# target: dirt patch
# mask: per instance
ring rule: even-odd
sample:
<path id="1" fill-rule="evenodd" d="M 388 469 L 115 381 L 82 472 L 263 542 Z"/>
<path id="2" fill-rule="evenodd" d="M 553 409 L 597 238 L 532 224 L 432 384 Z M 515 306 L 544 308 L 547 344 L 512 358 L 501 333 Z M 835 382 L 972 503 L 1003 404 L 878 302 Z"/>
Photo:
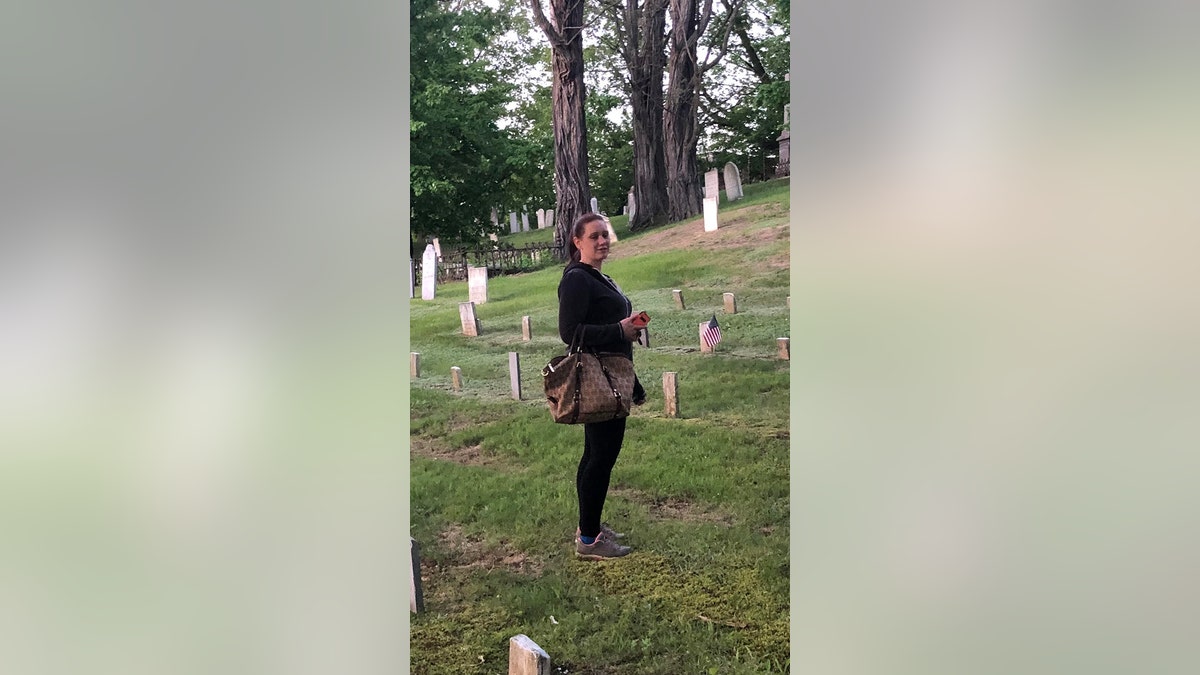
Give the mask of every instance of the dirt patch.
<path id="1" fill-rule="evenodd" d="M 719 510 L 704 507 L 680 498 L 653 496 L 641 491 L 629 488 L 611 488 L 610 494 L 647 506 L 651 520 L 672 520 L 688 522 L 709 523 L 730 526 L 734 525 L 734 517 Z"/>
<path id="2" fill-rule="evenodd" d="M 510 468 L 497 457 L 487 453 L 478 445 L 463 447 L 450 447 L 433 439 L 414 435 L 410 440 L 410 454 L 424 458 L 451 462 L 465 466 L 484 466 L 497 469 Z"/>
<path id="3" fill-rule="evenodd" d="M 675 248 L 685 248 L 712 251 L 737 247 L 760 246 L 789 236 L 788 212 L 779 204 L 769 203 L 749 206 L 743 208 L 723 211 L 719 215 L 719 229 L 715 232 L 704 232 L 703 216 L 665 229 L 653 230 L 645 234 L 620 241 L 613 248 L 612 259 L 618 259 Z M 765 227 L 758 225 L 761 221 L 773 217 L 783 217 L 781 224 Z M 787 266 L 788 262 L 785 254 L 781 260 L 772 260 L 769 264 Z"/>
<path id="4" fill-rule="evenodd" d="M 422 576 L 423 580 L 430 573 L 440 569 L 461 570 L 472 570 L 479 569 L 489 571 L 500 569 L 524 576 L 540 577 L 544 569 L 545 562 L 512 547 L 503 542 L 488 544 L 481 535 L 467 535 L 460 524 L 451 524 L 448 528 L 436 535 L 440 547 L 452 552 L 453 558 L 439 565 L 427 560 L 421 560 Z"/>

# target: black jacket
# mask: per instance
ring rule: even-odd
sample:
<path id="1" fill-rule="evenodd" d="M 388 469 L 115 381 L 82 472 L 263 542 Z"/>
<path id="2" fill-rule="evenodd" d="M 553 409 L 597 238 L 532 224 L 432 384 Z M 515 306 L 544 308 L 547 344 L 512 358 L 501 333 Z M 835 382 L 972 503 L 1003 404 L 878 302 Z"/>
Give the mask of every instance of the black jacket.
<path id="1" fill-rule="evenodd" d="M 558 288 L 559 308 L 559 335 L 565 344 L 571 344 L 577 327 L 582 327 L 581 344 L 598 352 L 609 352 L 622 353 L 632 359 L 632 343 L 625 339 L 619 322 L 633 313 L 631 303 L 618 289 L 611 279 L 594 268 L 581 262 L 573 261 L 566 266 Z"/>

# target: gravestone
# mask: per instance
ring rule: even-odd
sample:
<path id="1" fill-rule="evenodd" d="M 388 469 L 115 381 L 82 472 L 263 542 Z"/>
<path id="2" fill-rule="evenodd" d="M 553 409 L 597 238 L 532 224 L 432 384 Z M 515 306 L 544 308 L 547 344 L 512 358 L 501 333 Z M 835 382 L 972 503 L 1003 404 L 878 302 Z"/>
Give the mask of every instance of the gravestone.
<path id="1" fill-rule="evenodd" d="M 634 220 L 636 212 L 636 206 L 634 192 L 632 188 L 628 194 L 626 213 L 627 211 L 628 221 L 631 224 Z"/>
<path id="2" fill-rule="evenodd" d="M 704 228 L 705 232 L 715 232 L 718 228 L 718 200 L 715 196 L 711 198 L 707 197 L 703 200 Z"/>
<path id="3" fill-rule="evenodd" d="M 489 239 L 493 242 L 497 242 L 498 244 L 498 235 L 494 232 L 489 234 Z"/>
<path id="4" fill-rule="evenodd" d="M 609 234 L 609 239 L 611 243 L 615 243 L 619 241 L 617 236 L 609 220 L 605 219 L 604 221 Z"/>
<path id="5" fill-rule="evenodd" d="M 545 210 L 540 208 L 536 212 L 537 225 L 537 229 L 543 229 L 545 226 Z"/>
<path id="6" fill-rule="evenodd" d="M 410 376 L 413 378 L 420 378 L 420 353 L 416 352 L 410 352 Z"/>
<path id="7" fill-rule="evenodd" d="M 672 291 L 673 295 L 676 305 L 679 310 L 685 310 L 685 304 L 682 292 L 682 290 L 676 289 Z"/>
<path id="8" fill-rule="evenodd" d="M 546 227 L 553 229 L 554 227 L 555 213 L 554 209 L 548 209 L 546 213 L 547 213 L 547 223 Z"/>
<path id="9" fill-rule="evenodd" d="M 724 166 L 724 173 L 726 197 L 727 201 L 733 201 L 742 198 L 743 196 L 739 170 L 736 164 L 729 162 Z"/>
<path id="10" fill-rule="evenodd" d="M 532 337 L 531 332 L 531 321 L 529 316 L 522 316 L 522 336 L 524 341 L 531 341 Z"/>
<path id="11" fill-rule="evenodd" d="M 475 310 L 475 306 L 473 302 L 465 302 L 459 304 L 461 329 L 463 335 L 475 337 L 481 333 L 481 328 Z"/>
<path id="12" fill-rule="evenodd" d="M 727 292 L 723 294 L 724 313 L 733 314 L 737 313 L 735 294 Z"/>
<path id="13" fill-rule="evenodd" d="M 677 372 L 663 372 L 663 390 L 665 402 L 665 416 L 671 418 L 677 418 L 679 414 L 677 376 Z"/>
<path id="14" fill-rule="evenodd" d="M 433 246 L 436 254 L 439 261 L 443 259 L 442 249 L 441 251 L 439 239 L 435 237 L 432 241 Z"/>
<path id="15" fill-rule="evenodd" d="M 516 400 L 522 400 L 521 391 L 520 364 L 520 360 L 519 353 L 515 352 L 509 352 L 509 363 L 511 392 L 512 398 Z"/>
<path id="16" fill-rule="evenodd" d="M 483 304 L 487 302 L 488 270 L 486 266 L 482 267 L 477 267 L 469 266 L 467 271 L 468 275 L 469 297 L 470 301 L 476 304 Z"/>
<path id="17" fill-rule="evenodd" d="M 415 270 L 414 266 L 413 261 L 410 256 L 409 263 L 409 270 L 410 294 L 410 299 L 415 298 Z"/>
<path id="18" fill-rule="evenodd" d="M 598 204 L 596 197 L 592 197 L 590 201 L 591 213 L 599 213 Z"/>
<path id="19" fill-rule="evenodd" d="M 522 231 L 526 232 L 530 231 L 529 217 L 527 212 L 523 212 L 521 216 L 522 226 Z"/>
<path id="20" fill-rule="evenodd" d="M 713 169 L 705 173 L 705 188 L 704 199 L 719 199 L 719 191 L 720 173 L 717 169 Z"/>
<path id="21" fill-rule="evenodd" d="M 700 351 L 703 353 L 713 353 L 716 345 L 709 345 L 704 339 L 704 334 L 709 322 L 706 321 L 699 324 L 699 333 Z"/>
<path id="22" fill-rule="evenodd" d="M 551 675 L 551 664 L 549 655 L 538 645 L 523 633 L 510 638 L 510 645 L 508 669 L 507 675 Z"/>
<path id="23" fill-rule="evenodd" d="M 520 230 L 520 228 L 518 220 L 518 216 L 516 212 L 510 212 L 509 216 L 510 218 L 510 233 L 518 233 Z"/>
<path id="24" fill-rule="evenodd" d="M 790 339 L 785 337 L 777 339 L 778 351 L 778 357 L 782 360 L 790 360 Z"/>
<path id="25" fill-rule="evenodd" d="M 461 368 L 457 366 L 453 366 L 451 369 L 452 386 L 452 390 L 456 392 L 461 392 L 462 386 Z"/>
<path id="26" fill-rule="evenodd" d="M 438 263 L 438 259 L 432 243 L 427 245 L 422 258 L 422 300 L 433 300 L 435 297 L 435 292 Z"/>
<path id="27" fill-rule="evenodd" d="M 491 210 L 490 217 L 493 229 L 499 229 L 498 216 L 498 211 L 494 206 Z"/>

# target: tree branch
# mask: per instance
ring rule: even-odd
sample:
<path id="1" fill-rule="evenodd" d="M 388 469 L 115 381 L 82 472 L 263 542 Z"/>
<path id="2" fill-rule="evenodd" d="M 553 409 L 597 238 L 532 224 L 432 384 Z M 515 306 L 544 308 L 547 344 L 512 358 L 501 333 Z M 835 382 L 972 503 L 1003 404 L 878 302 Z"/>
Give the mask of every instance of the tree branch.
<path id="1" fill-rule="evenodd" d="M 547 37 L 551 44 L 557 46 L 566 46 L 568 43 L 562 34 L 553 27 L 546 17 L 543 10 L 541 0 L 530 0 L 534 21 Z"/>

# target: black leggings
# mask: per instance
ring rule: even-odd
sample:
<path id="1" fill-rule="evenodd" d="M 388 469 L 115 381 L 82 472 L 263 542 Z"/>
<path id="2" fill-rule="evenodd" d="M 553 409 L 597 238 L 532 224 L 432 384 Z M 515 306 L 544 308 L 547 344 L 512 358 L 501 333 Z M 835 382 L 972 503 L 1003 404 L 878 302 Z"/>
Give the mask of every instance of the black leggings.
<path id="1" fill-rule="evenodd" d="M 583 455 L 578 466 L 576 481 L 579 509 L 579 527 L 582 535 L 592 537 L 600 533 L 601 516 L 610 480 L 611 472 L 621 449 L 626 425 L 626 417 L 612 421 L 584 424 L 585 443 Z"/>

